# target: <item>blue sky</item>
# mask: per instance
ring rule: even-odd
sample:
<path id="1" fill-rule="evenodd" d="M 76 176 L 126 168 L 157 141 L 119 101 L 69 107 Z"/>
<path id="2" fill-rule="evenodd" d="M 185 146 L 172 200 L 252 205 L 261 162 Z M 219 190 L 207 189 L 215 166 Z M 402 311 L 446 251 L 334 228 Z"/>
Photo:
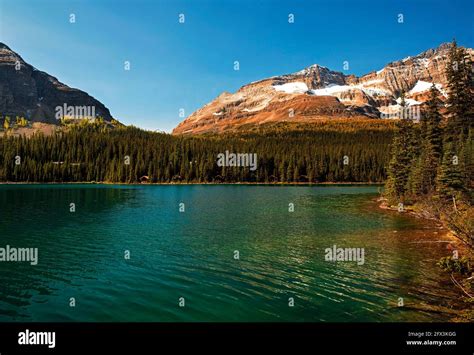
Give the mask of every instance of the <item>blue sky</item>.
<path id="1" fill-rule="evenodd" d="M 179 108 L 184 108 L 186 116 L 225 91 L 233 92 L 246 83 L 270 76 L 294 72 L 315 63 L 326 66 L 334 70 L 343 71 L 343 61 L 349 61 L 350 69 L 344 72 L 359 75 L 381 68 L 389 62 L 416 54 L 455 37 L 461 45 L 474 47 L 474 2 L 470 0 L 388 0 L 368 1 L 308 0 L 262 1 L 252 0 L 130 0 L 126 1 L 98 0 L 69 1 L 65 0 L 0 0 L 0 40 L 19 53 L 25 61 L 54 76 L 69 86 L 84 90 L 105 104 L 116 118 L 125 123 L 148 129 L 170 131 L 183 119 L 179 117 Z M 124 71 L 124 61 L 131 61 L 131 71 Z M 182 12 L 185 16 L 185 24 L 179 24 L 178 16 Z M 70 24 L 69 17 L 72 12 L 76 15 L 76 23 Z M 295 22 L 289 25 L 287 16 L 294 13 Z M 404 14 L 404 24 L 397 23 L 398 14 Z M 234 71 L 234 61 L 240 61 L 240 71 Z"/>

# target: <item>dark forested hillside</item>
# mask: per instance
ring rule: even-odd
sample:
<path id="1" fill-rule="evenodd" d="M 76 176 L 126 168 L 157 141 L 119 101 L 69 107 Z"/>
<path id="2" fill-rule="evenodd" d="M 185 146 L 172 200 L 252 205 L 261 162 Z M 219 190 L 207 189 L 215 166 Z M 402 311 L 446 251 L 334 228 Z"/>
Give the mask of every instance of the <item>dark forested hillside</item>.
<path id="1" fill-rule="evenodd" d="M 0 138 L 0 180 L 16 182 L 76 182 L 83 181 L 131 183 L 145 181 L 157 183 L 178 182 L 382 182 L 386 176 L 385 168 L 389 159 L 389 146 L 392 138 L 393 126 L 391 122 L 377 120 L 328 122 L 310 126 L 300 125 L 288 130 L 283 127 L 272 127 L 264 131 L 256 132 L 248 131 L 237 134 L 220 136 L 183 137 L 145 131 L 130 127 L 120 127 L 113 129 L 91 125 L 73 126 L 62 132 L 47 136 L 37 134 L 30 138 L 6 136 Z M 226 152 L 257 154 L 257 169 L 253 171 L 247 167 L 218 167 L 217 154 Z"/>

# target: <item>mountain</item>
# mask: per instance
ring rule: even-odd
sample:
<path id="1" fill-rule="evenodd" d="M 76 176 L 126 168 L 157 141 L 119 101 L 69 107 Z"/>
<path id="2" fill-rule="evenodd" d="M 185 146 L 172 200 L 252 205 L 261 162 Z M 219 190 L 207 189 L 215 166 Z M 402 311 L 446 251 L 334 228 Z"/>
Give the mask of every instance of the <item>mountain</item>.
<path id="1" fill-rule="evenodd" d="M 242 87 L 235 93 L 224 92 L 214 100 L 190 115 L 173 130 L 173 134 L 193 134 L 229 131 L 246 125 L 249 127 L 265 123 L 286 121 L 309 122 L 316 120 L 332 118 L 382 118 L 383 114 L 392 112 L 400 107 L 400 96 L 403 91 L 408 105 L 418 105 L 426 101 L 429 88 L 434 83 L 445 98 L 447 79 L 445 69 L 448 63 L 449 43 L 444 43 L 435 49 L 430 49 L 416 56 L 390 63 L 380 70 L 369 73 L 360 77 L 344 74 L 316 64 L 292 74 L 276 76 L 251 83 Z M 474 49 L 468 49 L 469 54 L 474 58 Z"/>
<path id="2" fill-rule="evenodd" d="M 112 117 L 108 109 L 100 102 L 83 91 L 69 87 L 61 82 L 56 78 L 44 72 L 38 70 L 26 62 L 16 53 L 10 49 L 7 45 L 0 43 L 0 116 L 9 116 L 14 119 L 16 116 L 24 117 L 30 121 L 35 122 L 56 123 L 58 122 L 55 116 L 57 106 L 64 107 L 83 107 L 94 108 L 95 116 L 100 116 L 107 121 L 111 121 Z"/>

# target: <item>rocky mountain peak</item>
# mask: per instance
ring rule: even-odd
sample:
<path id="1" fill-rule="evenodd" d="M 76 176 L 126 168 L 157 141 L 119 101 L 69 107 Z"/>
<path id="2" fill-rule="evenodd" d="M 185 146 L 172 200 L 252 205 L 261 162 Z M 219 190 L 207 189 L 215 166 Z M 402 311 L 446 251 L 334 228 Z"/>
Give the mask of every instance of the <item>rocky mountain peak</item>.
<path id="1" fill-rule="evenodd" d="M 23 60 L 18 54 L 11 50 L 8 46 L 3 43 L 0 42 L 0 62 L 4 65 L 14 65 L 18 62 L 22 63 L 20 64 L 26 64 Z"/>
<path id="2" fill-rule="evenodd" d="M 4 43 L 0 42 L 0 50 L 2 49 L 10 51 L 12 50 Z"/>
<path id="3" fill-rule="evenodd" d="M 273 121 L 307 121 L 330 118 L 359 117 L 381 118 L 386 112 L 399 107 L 399 98 L 403 91 L 409 105 L 421 105 L 427 98 L 427 92 L 433 83 L 442 92 L 442 98 L 446 96 L 447 79 L 446 72 L 450 43 L 443 43 L 438 47 L 388 64 L 380 70 L 371 72 L 360 77 L 341 73 L 320 65 L 314 64 L 294 73 L 276 76 L 245 85 L 234 94 L 222 95 L 192 114 L 174 129 L 173 134 L 190 134 L 231 130 L 243 125 L 256 125 Z M 474 58 L 474 50 L 467 49 L 469 54 Z"/>
<path id="4" fill-rule="evenodd" d="M 324 87 L 331 84 L 342 85 L 346 82 L 345 76 L 343 73 L 330 70 L 329 68 L 316 64 L 314 64 L 302 70 L 287 76 L 294 77 L 298 78 L 302 76 L 308 78 L 304 80 L 308 84 L 310 89 L 316 89 Z"/>
<path id="5" fill-rule="evenodd" d="M 17 53 L 12 50 L 4 43 L 0 43 L 0 117 L 9 116 L 13 118 L 17 116 L 22 117 L 34 122 L 58 123 L 55 114 L 55 107 L 82 107 L 93 108 L 96 116 L 103 117 L 106 121 L 110 121 L 112 117 L 109 110 L 100 102 L 86 93 L 80 90 L 72 88 L 62 83 L 56 78 L 42 71 L 37 70 L 31 65 L 25 62 Z"/>

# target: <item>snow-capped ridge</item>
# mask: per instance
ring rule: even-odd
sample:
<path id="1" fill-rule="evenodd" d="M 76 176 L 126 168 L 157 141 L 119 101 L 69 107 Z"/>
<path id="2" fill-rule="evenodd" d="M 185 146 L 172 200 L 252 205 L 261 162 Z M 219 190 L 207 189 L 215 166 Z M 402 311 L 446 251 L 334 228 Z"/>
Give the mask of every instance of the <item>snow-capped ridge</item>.
<path id="1" fill-rule="evenodd" d="M 405 105 L 409 110 L 422 111 L 422 106 L 429 97 L 429 90 L 433 84 L 440 92 L 440 99 L 444 101 L 446 97 L 447 81 L 446 69 L 449 64 L 449 44 L 442 44 L 437 48 L 429 49 L 419 54 L 390 62 L 384 67 L 361 76 L 349 74 L 344 71 L 334 71 L 322 65 L 314 64 L 291 74 L 283 74 L 266 78 L 242 86 L 237 92 L 220 96 L 207 105 L 192 114 L 174 130 L 173 134 L 210 132 L 231 130 L 242 125 L 258 125 L 270 122 L 291 121 L 311 122 L 315 120 L 338 118 L 375 118 L 384 119 L 397 118 L 392 113 L 401 111 L 401 94 L 405 92 Z M 467 52 L 474 60 L 474 50 L 467 47 Z"/>
<path id="2" fill-rule="evenodd" d="M 318 69 L 322 69 L 328 71 L 329 71 L 329 68 L 326 67 L 318 64 L 313 64 L 301 70 L 294 73 L 292 74 L 295 75 L 304 75 L 309 73 L 313 70 Z"/>

